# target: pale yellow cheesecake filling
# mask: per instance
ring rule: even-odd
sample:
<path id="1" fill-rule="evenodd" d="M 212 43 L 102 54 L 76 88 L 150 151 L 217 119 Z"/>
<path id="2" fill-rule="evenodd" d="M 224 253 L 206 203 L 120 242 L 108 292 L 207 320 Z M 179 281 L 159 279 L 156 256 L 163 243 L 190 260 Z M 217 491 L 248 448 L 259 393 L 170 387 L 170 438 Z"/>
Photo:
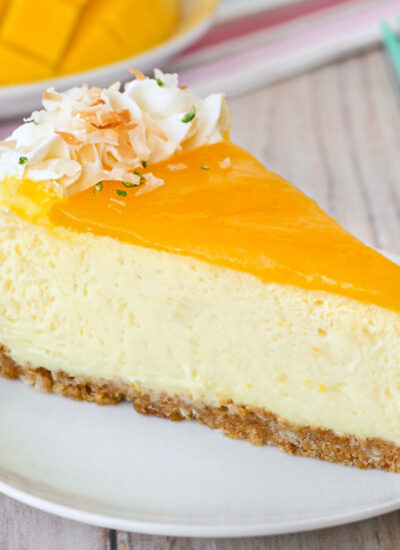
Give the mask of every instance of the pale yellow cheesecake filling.
<path id="1" fill-rule="evenodd" d="M 16 364 L 62 372 L 93 381 L 126 382 L 139 392 L 156 392 L 213 405 L 232 402 L 269 411 L 296 425 L 330 429 L 339 434 L 383 438 L 400 446 L 400 268 L 350 235 L 300 191 L 263 167 L 253 156 L 228 141 L 229 116 L 223 96 L 214 93 L 203 100 L 178 83 L 178 77 L 156 71 L 153 80 L 134 70 L 136 78 L 122 91 L 118 82 L 105 90 L 83 86 L 60 94 L 50 89 L 43 96 L 44 109 L 37 112 L 0 145 L 0 341 Z M 326 436 L 310 455 L 332 459 L 332 452 L 325 452 Z M 369 464 L 371 452 L 361 444 L 362 465 Z M 390 468 L 391 453 L 382 467 Z"/>
<path id="2" fill-rule="evenodd" d="M 126 381 L 137 387 L 213 403 L 227 401 L 262 407 L 294 423 L 329 428 L 340 434 L 355 434 L 360 437 L 378 436 L 400 444 L 400 383 L 398 359 L 400 355 L 400 321 L 398 313 L 327 292 L 263 282 L 255 276 L 192 258 L 123 243 L 115 239 L 33 224 L 11 213 L 1 212 L 0 218 L 0 339 L 16 362 L 87 377 Z"/>

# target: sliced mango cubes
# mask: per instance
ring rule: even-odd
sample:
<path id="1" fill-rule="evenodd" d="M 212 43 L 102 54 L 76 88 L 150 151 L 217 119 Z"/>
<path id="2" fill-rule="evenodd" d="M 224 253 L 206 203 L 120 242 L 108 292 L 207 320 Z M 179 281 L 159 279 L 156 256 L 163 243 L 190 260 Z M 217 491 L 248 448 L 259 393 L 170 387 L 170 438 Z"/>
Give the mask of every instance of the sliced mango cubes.
<path id="1" fill-rule="evenodd" d="M 43 79 L 48 77 L 81 71 L 114 62 L 141 52 L 156 45 L 166 39 L 171 33 L 179 18 L 179 0 L 0 0 L 0 85 L 14 84 Z"/>

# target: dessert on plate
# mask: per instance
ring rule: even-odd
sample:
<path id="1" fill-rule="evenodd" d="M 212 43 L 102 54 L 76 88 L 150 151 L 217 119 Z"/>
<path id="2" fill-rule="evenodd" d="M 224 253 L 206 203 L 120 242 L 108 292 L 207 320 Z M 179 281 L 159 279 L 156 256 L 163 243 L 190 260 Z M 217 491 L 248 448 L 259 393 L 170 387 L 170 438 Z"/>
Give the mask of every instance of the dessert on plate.
<path id="1" fill-rule="evenodd" d="M 255 158 L 229 140 L 229 112 L 223 96 L 217 93 L 200 100 L 190 89 L 179 87 L 177 76 L 156 71 L 154 80 L 134 71 L 136 77 L 122 91 L 118 82 L 107 89 L 80 87 L 59 93 L 50 88 L 43 96 L 44 110 L 35 112 L 0 145 L 0 313 L 1 373 L 8 378 L 19 378 L 37 389 L 104 404 L 130 399 L 138 412 L 177 420 L 193 418 L 234 438 L 246 439 L 255 444 L 272 444 L 289 453 L 358 466 L 400 471 L 400 267 L 354 238 L 299 190 L 262 166 Z"/>

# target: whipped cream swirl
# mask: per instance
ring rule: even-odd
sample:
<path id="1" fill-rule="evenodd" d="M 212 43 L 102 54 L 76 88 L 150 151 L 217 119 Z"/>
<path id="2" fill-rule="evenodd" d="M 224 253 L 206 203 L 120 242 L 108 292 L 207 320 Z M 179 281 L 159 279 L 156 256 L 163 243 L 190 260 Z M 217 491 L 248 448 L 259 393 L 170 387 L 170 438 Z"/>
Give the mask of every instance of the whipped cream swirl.
<path id="1" fill-rule="evenodd" d="M 0 141 L 0 179 L 8 176 L 40 182 L 48 182 L 59 196 L 70 196 L 86 189 L 103 180 L 119 180 L 142 185 L 141 193 L 159 186 L 164 183 L 149 172 L 144 180 L 138 173 L 145 166 L 170 158 L 174 153 L 221 141 L 229 129 L 230 117 L 223 94 L 212 94 L 202 100 L 191 89 L 179 87 L 177 74 L 165 74 L 156 68 L 153 79 L 147 78 L 138 71 L 132 71 L 137 78 L 127 83 L 123 92 L 119 82 L 106 89 L 82 87 L 75 87 L 63 93 L 58 93 L 51 89 L 43 94 L 43 110 L 36 111 L 4 141 Z"/>

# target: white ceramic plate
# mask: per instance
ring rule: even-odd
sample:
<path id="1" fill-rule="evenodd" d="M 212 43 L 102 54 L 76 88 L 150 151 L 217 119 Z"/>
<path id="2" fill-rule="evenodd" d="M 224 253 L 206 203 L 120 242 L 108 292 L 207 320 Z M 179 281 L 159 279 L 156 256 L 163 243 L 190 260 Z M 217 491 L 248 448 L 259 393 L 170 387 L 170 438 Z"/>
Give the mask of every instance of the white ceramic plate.
<path id="1" fill-rule="evenodd" d="M 181 20 L 176 31 L 171 38 L 158 46 L 143 53 L 103 67 L 62 77 L 19 85 L 7 86 L 0 86 L 0 119 L 7 119 L 29 113 L 40 106 L 43 91 L 51 85 L 61 91 L 76 85 L 81 85 L 83 81 L 90 85 L 106 86 L 118 80 L 126 81 L 128 77 L 127 69 L 133 67 L 144 72 L 152 71 L 155 67 L 162 66 L 165 61 L 184 49 L 200 37 L 210 27 L 218 5 L 218 0 L 181 0 Z"/>
<path id="2" fill-rule="evenodd" d="M 184 536 L 245 536 L 284 533 L 336 525 L 369 517 L 400 508 L 400 476 L 379 471 L 365 471 L 304 458 L 290 457 L 270 447 L 255 447 L 243 441 L 233 441 L 194 422 L 173 423 L 169 421 L 137 415 L 129 404 L 107 407 L 75 402 L 53 395 L 43 395 L 17 381 L 0 380 L 0 490 L 9 496 L 52 513 L 91 524 L 153 534 Z"/>

